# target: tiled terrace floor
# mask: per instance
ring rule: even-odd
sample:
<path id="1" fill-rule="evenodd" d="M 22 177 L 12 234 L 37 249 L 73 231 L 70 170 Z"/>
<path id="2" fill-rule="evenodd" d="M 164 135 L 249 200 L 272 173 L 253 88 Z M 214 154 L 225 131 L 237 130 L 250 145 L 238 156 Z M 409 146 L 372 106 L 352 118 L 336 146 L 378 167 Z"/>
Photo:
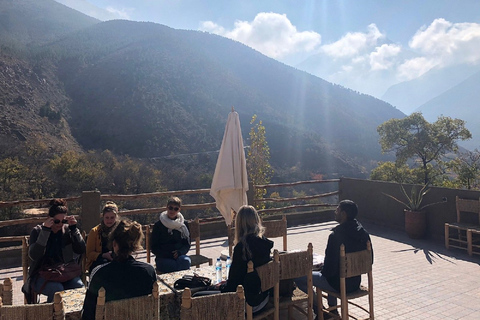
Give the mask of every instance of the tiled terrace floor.
<path id="1" fill-rule="evenodd" d="M 366 229 L 370 232 L 375 256 L 373 272 L 375 315 L 376 319 L 393 319 L 397 320 L 408 319 L 422 320 L 427 319 L 480 319 L 480 257 L 471 258 L 464 252 L 456 250 L 447 251 L 441 243 L 425 240 L 411 240 L 401 231 L 386 229 L 373 225 L 365 224 Z M 323 254 L 329 231 L 336 223 L 330 222 L 288 228 L 288 249 L 306 249 L 308 242 L 312 242 L 315 252 Z M 14 282 L 15 305 L 23 303 L 23 297 L 20 290 L 22 279 L 20 268 L 0 270 L 0 280 L 10 276 Z M 222 247 L 227 237 L 202 240 L 202 254 L 217 258 L 226 247 Z M 281 249 L 282 243 L 281 238 L 275 238 L 275 248 Z M 286 319 L 286 313 L 282 312 L 281 319 Z M 145 255 L 141 254 L 138 259 L 145 260 Z M 365 307 L 367 302 L 361 302 Z"/>

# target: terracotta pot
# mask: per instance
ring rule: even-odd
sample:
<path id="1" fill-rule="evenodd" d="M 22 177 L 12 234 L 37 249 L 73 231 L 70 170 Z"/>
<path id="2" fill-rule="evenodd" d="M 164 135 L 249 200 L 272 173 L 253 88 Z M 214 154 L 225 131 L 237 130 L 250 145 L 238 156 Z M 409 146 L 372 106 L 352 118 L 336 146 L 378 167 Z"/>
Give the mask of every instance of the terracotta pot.
<path id="1" fill-rule="evenodd" d="M 425 236 L 427 223 L 426 220 L 426 215 L 425 211 L 415 211 L 405 210 L 405 230 L 409 237 L 415 239 L 421 238 Z"/>

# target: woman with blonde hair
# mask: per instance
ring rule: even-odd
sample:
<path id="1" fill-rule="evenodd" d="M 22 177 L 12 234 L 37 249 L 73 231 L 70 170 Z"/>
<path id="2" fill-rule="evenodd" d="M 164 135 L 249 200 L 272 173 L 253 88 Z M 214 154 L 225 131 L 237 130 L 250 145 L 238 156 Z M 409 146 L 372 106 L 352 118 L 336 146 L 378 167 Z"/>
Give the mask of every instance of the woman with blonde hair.
<path id="1" fill-rule="evenodd" d="M 235 244 L 232 263 L 226 285 L 220 288 L 222 292 L 235 292 L 238 285 L 243 285 L 245 289 L 245 294 L 247 302 L 253 308 L 253 312 L 258 312 L 267 304 L 269 292 L 261 292 L 260 287 L 260 281 L 256 273 L 251 274 L 257 278 L 246 277 L 247 273 L 247 265 L 250 260 L 253 262 L 255 268 L 265 264 L 271 260 L 270 256 L 273 242 L 264 237 L 264 230 L 259 216 L 255 208 L 249 205 L 244 205 L 239 210 L 236 216 L 235 223 Z"/>
<path id="2" fill-rule="evenodd" d="M 87 238 L 86 251 L 86 256 L 87 260 L 86 265 L 90 272 L 97 266 L 113 260 L 112 251 L 108 244 L 108 238 L 109 234 L 115 227 L 118 222 L 118 206 L 112 201 L 107 201 L 102 210 L 102 219 L 100 224 L 92 228 Z"/>
<path id="3" fill-rule="evenodd" d="M 156 280 L 156 276 L 155 269 L 149 264 L 135 260 L 133 253 L 142 249 L 141 244 L 144 237 L 141 225 L 137 221 L 121 220 L 109 236 L 109 240 L 112 244 L 113 252 L 113 261 L 97 266 L 91 274 L 90 281 L 85 298 L 82 315 L 82 319 L 95 319 L 96 303 L 99 289 L 104 286 L 106 293 L 106 301 L 118 300 L 146 295 L 152 292 L 153 284 Z"/>

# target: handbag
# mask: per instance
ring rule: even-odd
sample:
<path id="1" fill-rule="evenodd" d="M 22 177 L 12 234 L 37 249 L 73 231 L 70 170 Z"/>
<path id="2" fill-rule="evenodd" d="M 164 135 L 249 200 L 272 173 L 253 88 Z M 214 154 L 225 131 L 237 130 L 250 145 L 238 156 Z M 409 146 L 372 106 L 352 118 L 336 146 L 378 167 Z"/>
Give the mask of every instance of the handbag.
<path id="1" fill-rule="evenodd" d="M 48 281 L 57 282 L 65 282 L 81 275 L 82 272 L 81 267 L 78 263 L 74 262 L 70 262 L 68 263 L 60 263 L 53 266 L 46 266 L 39 270 L 39 275 L 43 278 Z"/>
<path id="2" fill-rule="evenodd" d="M 206 277 L 200 276 L 196 274 L 192 275 L 185 275 L 181 278 L 175 281 L 174 285 L 174 289 L 183 289 L 187 287 L 190 288 L 206 287 L 210 286 L 211 282 L 211 279 Z"/>

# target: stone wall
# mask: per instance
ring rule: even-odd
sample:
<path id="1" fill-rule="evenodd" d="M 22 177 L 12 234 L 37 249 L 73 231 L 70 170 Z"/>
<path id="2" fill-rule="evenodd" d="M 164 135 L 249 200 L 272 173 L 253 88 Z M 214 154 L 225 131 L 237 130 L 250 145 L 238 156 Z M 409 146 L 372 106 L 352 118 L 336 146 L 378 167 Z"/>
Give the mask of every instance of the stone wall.
<path id="1" fill-rule="evenodd" d="M 367 221 L 379 225 L 400 230 L 404 230 L 404 215 L 403 211 L 404 207 L 399 203 L 383 194 L 384 193 L 390 194 L 400 199 L 405 198 L 398 183 L 394 183 L 386 182 L 346 178 L 342 178 L 339 184 L 340 200 L 346 199 L 350 199 L 356 202 L 359 208 L 359 221 Z M 480 195 L 480 191 L 475 191 L 433 187 L 424 197 L 424 204 L 441 201 L 443 197 L 447 197 L 447 202 L 427 207 L 425 210 L 427 214 L 427 233 L 426 237 L 440 241 L 444 241 L 444 226 L 445 222 L 456 222 L 456 207 L 455 202 L 456 196 L 468 199 L 479 199 Z M 478 216 L 473 214 L 465 217 L 471 222 L 479 223 Z M 411 185 L 405 185 L 407 192 L 410 192 Z"/>

